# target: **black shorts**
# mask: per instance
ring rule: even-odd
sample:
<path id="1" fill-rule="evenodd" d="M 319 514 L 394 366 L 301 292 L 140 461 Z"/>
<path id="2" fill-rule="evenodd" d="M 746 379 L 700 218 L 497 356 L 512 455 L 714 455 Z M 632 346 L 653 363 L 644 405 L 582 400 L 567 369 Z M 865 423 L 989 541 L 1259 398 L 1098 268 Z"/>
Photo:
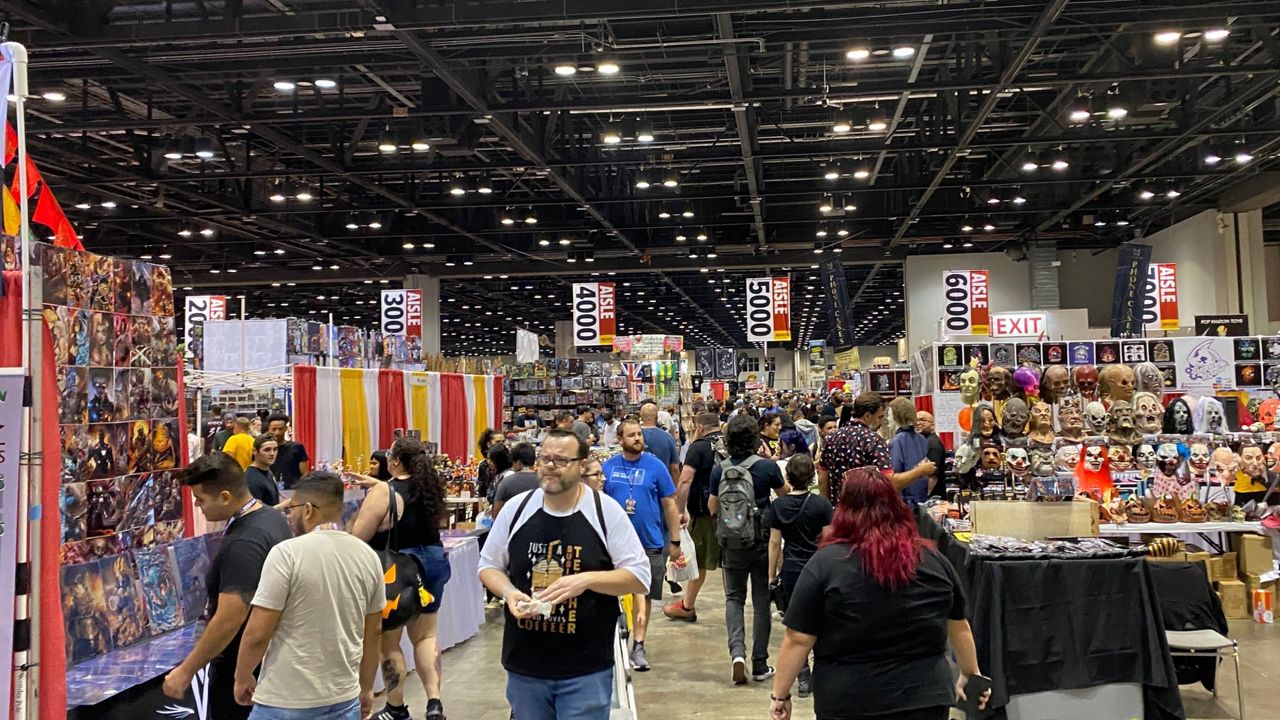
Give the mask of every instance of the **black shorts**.
<path id="1" fill-rule="evenodd" d="M 646 549 L 651 571 L 651 579 L 648 592 L 646 595 L 649 599 L 659 601 L 663 598 L 663 586 L 666 570 L 667 550 L 664 548 L 655 550 L 651 549 Z"/>

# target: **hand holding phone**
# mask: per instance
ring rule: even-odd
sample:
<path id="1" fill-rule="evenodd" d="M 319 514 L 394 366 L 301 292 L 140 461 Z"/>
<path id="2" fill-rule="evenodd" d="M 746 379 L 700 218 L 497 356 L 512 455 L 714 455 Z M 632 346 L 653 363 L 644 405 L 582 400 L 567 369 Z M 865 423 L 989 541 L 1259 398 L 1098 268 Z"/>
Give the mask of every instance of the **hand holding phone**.
<path id="1" fill-rule="evenodd" d="M 990 697 L 992 683 L 991 679 L 981 675 L 975 674 L 967 677 L 962 675 L 957 682 L 957 707 L 964 711 L 968 720 L 978 720 L 978 711 L 985 708 Z"/>

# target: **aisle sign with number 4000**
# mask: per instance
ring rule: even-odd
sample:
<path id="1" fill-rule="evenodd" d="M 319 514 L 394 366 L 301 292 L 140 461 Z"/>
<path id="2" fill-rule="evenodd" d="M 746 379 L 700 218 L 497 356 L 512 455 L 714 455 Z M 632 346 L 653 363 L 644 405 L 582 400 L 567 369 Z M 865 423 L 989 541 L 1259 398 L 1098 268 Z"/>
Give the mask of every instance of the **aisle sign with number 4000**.
<path id="1" fill-rule="evenodd" d="M 576 283 L 572 286 L 572 307 L 574 342 L 575 346 L 586 346 L 613 345 L 617 326 L 615 284 L 610 282 Z"/>
<path id="2" fill-rule="evenodd" d="M 988 335 L 990 327 L 989 280 L 988 270 L 950 270 L 944 272 L 944 332 L 949 335 Z"/>
<path id="3" fill-rule="evenodd" d="M 421 338 L 423 313 L 422 302 L 422 291 L 418 289 L 391 289 L 382 291 L 380 316 L 382 333 L 387 336 L 405 336 Z"/>
<path id="4" fill-rule="evenodd" d="M 749 342 L 786 342 L 791 340 L 790 323 L 790 277 L 747 278 L 746 291 L 747 315 L 747 334 Z"/>

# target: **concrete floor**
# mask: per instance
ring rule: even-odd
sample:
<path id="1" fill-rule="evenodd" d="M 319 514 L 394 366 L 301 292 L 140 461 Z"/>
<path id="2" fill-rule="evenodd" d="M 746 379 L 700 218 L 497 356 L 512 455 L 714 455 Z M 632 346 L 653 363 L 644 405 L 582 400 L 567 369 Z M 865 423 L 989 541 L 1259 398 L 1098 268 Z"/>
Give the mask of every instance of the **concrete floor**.
<path id="1" fill-rule="evenodd" d="M 698 600 L 699 622 L 691 624 L 668 621 L 656 608 L 646 647 L 653 669 L 647 673 L 636 673 L 634 681 L 640 720 L 679 718 L 705 718 L 717 720 L 761 720 L 768 717 L 770 682 L 733 687 L 723 625 L 724 597 L 718 572 L 713 572 Z M 500 664 L 502 618 L 500 609 L 489 609 L 488 622 L 474 638 L 444 653 L 443 703 L 451 720 L 508 720 L 509 709 L 504 696 L 505 674 Z M 1232 636 L 1240 641 L 1246 708 L 1251 718 L 1275 717 L 1276 690 L 1280 685 L 1280 625 L 1261 625 L 1242 620 L 1230 622 Z M 1229 662 L 1220 669 L 1221 696 L 1217 699 L 1197 685 L 1181 688 L 1188 718 L 1235 718 L 1235 681 Z M 410 707 L 415 718 L 421 718 L 426 700 L 416 676 L 407 684 Z M 812 700 L 796 700 L 794 718 L 812 718 Z M 775 655 L 783 632 L 780 622 L 775 622 L 771 642 Z"/>

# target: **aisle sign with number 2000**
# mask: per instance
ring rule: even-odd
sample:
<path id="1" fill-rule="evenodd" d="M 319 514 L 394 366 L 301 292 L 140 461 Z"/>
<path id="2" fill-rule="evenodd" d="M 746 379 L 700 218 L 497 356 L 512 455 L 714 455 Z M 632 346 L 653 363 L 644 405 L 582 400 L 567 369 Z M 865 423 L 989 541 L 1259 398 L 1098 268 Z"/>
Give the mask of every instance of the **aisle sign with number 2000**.
<path id="1" fill-rule="evenodd" d="M 786 342 L 791 340 L 790 323 L 790 284 L 789 277 L 747 278 L 746 291 L 747 315 L 747 336 L 749 342 Z"/>
<path id="2" fill-rule="evenodd" d="M 612 345 L 617 329 L 615 283 L 602 282 L 600 283 L 575 283 L 572 287 L 572 307 L 574 342 L 575 346 L 585 346 Z"/>
<path id="3" fill-rule="evenodd" d="M 989 287 L 988 270 L 951 270 L 944 272 L 944 314 L 945 332 L 950 335 L 988 335 L 990 322 Z"/>

